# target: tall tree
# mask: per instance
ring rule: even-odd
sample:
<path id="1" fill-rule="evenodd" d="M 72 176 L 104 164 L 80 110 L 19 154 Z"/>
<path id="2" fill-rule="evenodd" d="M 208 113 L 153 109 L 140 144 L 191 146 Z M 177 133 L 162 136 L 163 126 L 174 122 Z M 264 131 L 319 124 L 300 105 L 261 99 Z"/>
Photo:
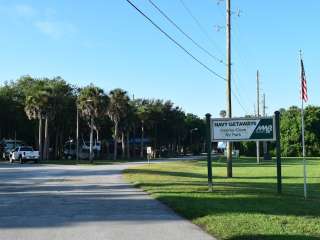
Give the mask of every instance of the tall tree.
<path id="1" fill-rule="evenodd" d="M 127 115 L 128 110 L 129 106 L 129 100 L 130 100 L 127 94 L 127 92 L 121 89 L 118 88 L 111 91 L 110 90 L 109 96 L 110 100 L 108 110 L 108 114 L 111 120 L 113 121 L 114 125 L 114 160 L 118 159 L 117 158 L 117 145 L 119 137 L 118 135 L 119 125 L 120 121 L 126 117 Z M 123 144 L 124 146 L 123 140 L 122 142 L 122 146 L 124 149 Z"/>
<path id="2" fill-rule="evenodd" d="M 43 158 L 42 137 L 42 119 L 45 117 L 47 109 L 48 109 L 49 95 L 48 89 L 44 80 L 37 80 L 33 86 L 31 86 L 32 90 L 27 94 L 30 94 L 26 96 L 25 107 L 25 111 L 29 119 L 38 119 L 39 121 L 39 146 L 40 162 Z"/>
<path id="3" fill-rule="evenodd" d="M 123 149 L 122 156 L 125 157 L 125 154 L 128 159 L 130 158 L 130 133 L 133 132 L 134 132 L 136 123 L 137 123 L 137 109 L 134 101 L 129 101 L 128 106 L 127 104 L 126 116 L 120 122 L 120 129 L 122 133 L 122 136 L 125 136 L 126 140 L 126 148 L 125 146 L 126 151 L 125 152 L 123 147 Z M 131 135 L 134 137 L 134 134 Z"/>
<path id="4" fill-rule="evenodd" d="M 98 128 L 97 123 L 99 122 L 99 118 L 102 118 L 107 112 L 109 99 L 102 89 L 91 84 L 88 86 L 81 89 L 77 100 L 77 104 L 81 115 L 87 122 L 90 128 L 90 162 L 93 162 L 93 156 L 92 158 L 93 148 L 93 130 Z"/>
<path id="5" fill-rule="evenodd" d="M 145 128 L 145 124 L 148 118 L 149 114 L 148 107 L 149 101 L 145 99 L 138 99 L 136 102 L 137 114 L 138 120 L 139 118 L 141 128 L 140 147 L 140 158 L 143 158 L 144 156 L 144 148 Z"/>
<path id="6" fill-rule="evenodd" d="M 48 158 L 49 135 L 48 130 L 48 120 L 52 121 L 52 128 L 55 128 L 55 134 L 61 134 L 61 128 L 71 129 L 74 123 L 75 107 L 74 88 L 68 84 L 65 80 L 60 77 L 56 77 L 52 79 L 47 79 L 48 87 L 50 91 L 50 96 L 49 107 L 47 108 L 46 121 L 47 123 L 45 127 L 45 140 L 44 155 Z M 55 149 L 58 148 L 58 144 L 55 142 Z M 66 114 L 70 117 L 65 118 Z"/>

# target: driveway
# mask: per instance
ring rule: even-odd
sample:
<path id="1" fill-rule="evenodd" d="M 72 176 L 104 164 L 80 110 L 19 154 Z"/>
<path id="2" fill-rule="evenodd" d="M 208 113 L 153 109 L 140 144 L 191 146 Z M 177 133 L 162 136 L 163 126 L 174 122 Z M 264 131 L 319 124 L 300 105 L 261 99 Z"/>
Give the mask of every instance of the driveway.
<path id="1" fill-rule="evenodd" d="M 28 164 L 21 165 L 15 164 L 0 163 L 0 240 L 43 240 L 47 239 L 54 240 L 123 240 L 131 239 L 138 240 L 208 240 L 213 238 L 188 221 L 183 219 L 159 202 L 153 199 L 142 191 L 125 182 L 122 178 L 121 171 L 134 164 L 126 164 L 99 166 L 72 166 L 52 165 L 48 166 Z"/>

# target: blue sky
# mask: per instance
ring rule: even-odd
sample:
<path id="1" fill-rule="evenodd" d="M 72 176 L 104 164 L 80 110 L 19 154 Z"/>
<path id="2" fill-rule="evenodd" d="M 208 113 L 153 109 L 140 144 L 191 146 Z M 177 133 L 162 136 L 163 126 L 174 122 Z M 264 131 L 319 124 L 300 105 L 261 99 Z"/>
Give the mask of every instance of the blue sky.
<path id="1" fill-rule="evenodd" d="M 203 116 L 208 112 L 217 117 L 221 109 L 225 109 L 226 101 L 226 83 L 210 73 L 174 45 L 142 17 L 124 0 L 79 0 L 75 1 L 55 0 L 38 1 L 24 0 L 0 0 L 0 29 L 1 33 L 0 44 L 0 83 L 28 74 L 37 77 L 46 77 L 61 76 L 69 82 L 81 86 L 93 83 L 108 91 L 117 87 L 126 88 L 130 96 L 169 99 L 187 111 Z M 241 9 L 240 17 L 233 15 L 233 39 L 233 90 L 242 103 L 243 109 L 233 96 L 233 116 L 240 116 L 253 112 L 255 101 L 255 79 L 257 68 L 261 74 L 261 92 L 266 94 L 267 111 L 269 115 L 278 108 L 299 105 L 299 49 L 303 49 L 310 103 L 318 106 L 320 99 L 318 92 L 320 85 L 320 69 L 317 65 L 320 58 L 319 44 L 320 40 L 319 25 L 320 2 L 316 0 L 300 1 L 285 0 L 279 1 L 274 0 L 266 1 L 232 0 L 233 10 Z M 225 2 L 218 4 L 216 0 L 183 0 L 202 25 L 209 36 L 203 33 L 184 8 L 179 0 L 152 0 L 158 5 L 182 28 L 200 44 L 213 54 L 225 61 L 225 30 L 217 31 L 216 25 L 225 26 Z M 213 60 L 196 47 L 160 15 L 147 0 L 131 0 L 141 9 L 187 49 L 215 71 L 224 76 L 226 71 L 225 66 Z"/>

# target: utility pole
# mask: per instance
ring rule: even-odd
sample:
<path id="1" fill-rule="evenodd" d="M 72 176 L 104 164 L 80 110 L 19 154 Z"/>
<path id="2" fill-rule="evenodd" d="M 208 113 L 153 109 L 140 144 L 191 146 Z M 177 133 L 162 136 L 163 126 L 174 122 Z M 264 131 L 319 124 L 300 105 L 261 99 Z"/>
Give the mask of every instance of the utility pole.
<path id="1" fill-rule="evenodd" d="M 230 118 L 232 117 L 232 109 L 231 88 L 231 0 L 226 0 L 226 19 L 227 23 L 226 28 L 226 37 L 227 57 L 227 117 Z M 233 176 L 232 169 L 232 144 L 231 142 L 227 142 L 227 177 L 231 177 Z"/>
<path id="2" fill-rule="evenodd" d="M 266 160 L 270 157 L 266 156 L 268 155 L 268 146 L 267 142 L 264 141 L 263 144 L 263 150 L 264 160 Z M 263 115 L 264 118 L 266 115 L 266 108 L 267 108 L 265 104 L 265 92 L 263 95 L 262 105 Z"/>
<path id="3" fill-rule="evenodd" d="M 42 114 L 40 114 L 39 119 L 39 144 L 38 143 L 39 147 L 39 161 L 42 162 L 43 158 L 42 140 Z"/>
<path id="4" fill-rule="evenodd" d="M 259 119 L 260 115 L 260 87 L 259 80 L 260 82 L 259 75 L 259 70 L 257 70 L 257 74 L 256 78 L 257 84 L 257 116 Z M 260 161 L 260 144 L 258 140 L 256 143 L 256 148 L 257 162 L 259 165 Z"/>
<path id="5" fill-rule="evenodd" d="M 263 112 L 262 115 L 263 113 L 263 117 L 267 116 L 266 115 L 266 108 L 267 108 L 265 104 L 265 93 L 263 93 L 263 97 L 262 104 L 263 110 L 262 108 Z"/>
<path id="6" fill-rule="evenodd" d="M 77 104 L 76 107 L 76 111 L 77 109 L 76 115 L 77 113 L 76 119 L 77 117 L 76 122 L 76 162 L 78 165 L 79 161 L 79 109 Z"/>

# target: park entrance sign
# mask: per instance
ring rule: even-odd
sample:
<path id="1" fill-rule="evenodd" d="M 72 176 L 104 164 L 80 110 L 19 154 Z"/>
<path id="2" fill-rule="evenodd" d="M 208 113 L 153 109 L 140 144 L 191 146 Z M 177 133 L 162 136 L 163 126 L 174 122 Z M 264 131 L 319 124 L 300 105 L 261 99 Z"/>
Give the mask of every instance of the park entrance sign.
<path id="1" fill-rule="evenodd" d="M 280 112 L 276 110 L 274 117 L 250 118 L 229 118 L 211 119 L 211 115 L 208 113 L 206 116 L 207 147 L 208 165 L 207 163 L 208 171 L 208 181 L 209 189 L 212 190 L 213 183 L 212 180 L 212 169 L 211 152 L 212 142 L 224 141 L 227 142 L 254 141 L 275 141 L 275 146 L 277 174 L 277 190 L 279 194 L 282 192 L 281 161 L 280 130 Z"/>
<path id="2" fill-rule="evenodd" d="M 230 119 L 211 119 L 211 137 L 212 142 L 223 141 L 275 141 L 276 139 L 275 123 L 274 118 L 232 118 Z"/>

